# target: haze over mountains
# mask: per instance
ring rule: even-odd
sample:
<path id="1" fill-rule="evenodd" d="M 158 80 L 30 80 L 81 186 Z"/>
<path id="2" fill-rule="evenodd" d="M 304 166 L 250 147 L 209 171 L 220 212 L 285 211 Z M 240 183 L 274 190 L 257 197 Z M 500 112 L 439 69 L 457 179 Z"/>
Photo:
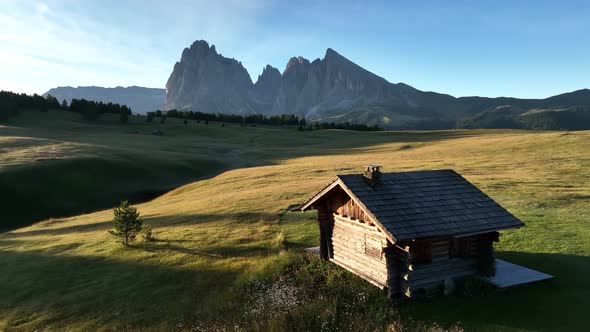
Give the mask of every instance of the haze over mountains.
<path id="1" fill-rule="evenodd" d="M 551 122 L 548 129 L 569 128 L 563 122 L 584 122 L 590 127 L 590 90 L 584 89 L 543 99 L 534 99 L 471 97 L 455 97 L 445 94 L 421 91 L 403 83 L 392 83 L 352 62 L 329 47 L 323 59 L 309 60 L 299 56 L 291 58 L 282 72 L 268 64 L 254 83 L 249 74 L 239 60 L 224 57 L 204 40 L 199 40 L 183 50 L 180 61 L 176 63 L 166 83 L 165 99 L 163 103 L 163 90 L 132 87 L 133 91 L 119 88 L 101 90 L 97 87 L 72 89 L 63 88 L 53 89 L 48 92 L 60 100 L 77 96 L 96 100 L 126 103 L 136 112 L 152 111 L 160 108 L 196 111 L 211 113 L 240 114 L 260 113 L 265 115 L 284 114 L 294 114 L 312 121 L 361 123 L 395 129 L 401 128 L 418 129 L 442 129 L 459 127 L 478 128 L 533 128 L 540 123 Z M 530 125 L 530 114 L 534 114 L 535 126 Z"/>
<path id="2" fill-rule="evenodd" d="M 42 95 L 46 96 L 49 94 L 57 98 L 60 102 L 65 99 L 69 104 L 72 99 L 84 99 L 97 101 L 118 103 L 119 104 L 124 104 L 130 107 L 134 113 L 144 113 L 163 108 L 165 101 L 165 89 L 139 87 L 137 86 L 108 88 L 93 86 L 69 87 L 59 87 L 51 89 Z"/>

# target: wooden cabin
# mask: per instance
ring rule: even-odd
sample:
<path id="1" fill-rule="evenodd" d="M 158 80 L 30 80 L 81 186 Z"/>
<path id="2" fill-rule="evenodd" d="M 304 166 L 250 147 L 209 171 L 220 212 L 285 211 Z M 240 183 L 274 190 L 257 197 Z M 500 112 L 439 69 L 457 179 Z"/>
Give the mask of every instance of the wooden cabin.
<path id="1" fill-rule="evenodd" d="M 499 241 L 499 230 L 522 227 L 523 223 L 453 170 L 418 171 L 394 173 L 380 173 L 380 166 L 367 166 L 362 174 L 339 175 L 321 191 L 299 207 L 301 211 L 317 209 L 320 232 L 320 256 L 354 273 L 380 288 L 387 289 L 390 296 L 403 295 L 408 297 L 435 292 L 459 278 L 476 275 L 490 276 L 494 274 L 493 242 Z"/>

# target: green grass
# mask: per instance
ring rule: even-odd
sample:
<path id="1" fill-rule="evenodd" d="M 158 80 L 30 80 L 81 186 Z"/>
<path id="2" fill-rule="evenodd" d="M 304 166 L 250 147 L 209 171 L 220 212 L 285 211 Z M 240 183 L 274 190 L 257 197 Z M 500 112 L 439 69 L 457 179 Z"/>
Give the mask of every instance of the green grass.
<path id="1" fill-rule="evenodd" d="M 38 208 L 50 211 L 54 197 L 62 197 L 73 209 L 94 210 L 112 203 L 86 200 L 85 191 L 98 190 L 114 201 L 138 193 L 199 179 L 137 206 L 158 240 L 123 250 L 108 234 L 111 209 L 65 218 L 56 217 L 0 235 L 0 330 L 14 331 L 45 330 L 183 330 L 200 329 L 349 330 L 362 329 L 433 330 L 462 327 L 468 330 L 587 330 L 586 310 L 590 305 L 590 224 L 590 132 L 462 131 L 406 132 L 360 132 L 332 131 L 298 132 L 293 128 L 185 125 L 171 118 L 162 127 L 165 135 L 159 138 L 148 133 L 160 125 L 135 118 L 126 127 L 107 117 L 95 124 L 87 124 L 69 113 L 24 114 L 0 130 L 0 178 L 15 187 L 19 182 L 28 185 L 14 201 L 23 216 Z M 322 188 L 335 174 L 358 172 L 361 165 L 375 163 L 383 165 L 385 171 L 454 168 L 526 223 L 526 228 L 503 232 L 496 249 L 498 257 L 555 275 L 556 279 L 483 296 L 453 296 L 388 304 L 382 292 L 344 270 L 302 253 L 302 248 L 318 244 L 318 232 L 314 214 L 287 212 L 288 208 L 302 202 Z M 3 205 L 1 218 L 4 223 L 11 210 Z M 97 176 L 97 168 L 111 171 Z M 51 180 L 58 187 L 48 190 Z M 290 302 L 279 296 L 288 293 Z"/>

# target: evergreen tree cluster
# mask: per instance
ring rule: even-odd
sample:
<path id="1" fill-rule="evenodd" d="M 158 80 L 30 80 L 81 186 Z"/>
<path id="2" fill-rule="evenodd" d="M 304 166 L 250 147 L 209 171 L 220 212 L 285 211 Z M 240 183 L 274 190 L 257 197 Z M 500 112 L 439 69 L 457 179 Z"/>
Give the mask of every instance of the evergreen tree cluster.
<path id="1" fill-rule="evenodd" d="M 380 131 L 385 130 L 376 125 L 370 126 L 363 124 L 356 124 L 348 122 L 338 123 L 316 122 L 309 125 L 305 119 L 292 114 L 273 115 L 269 116 L 261 114 L 255 114 L 241 115 L 233 114 L 211 113 L 188 111 L 179 111 L 174 109 L 167 111 L 157 110 L 154 112 L 147 112 L 147 121 L 151 123 L 154 117 L 158 117 L 162 119 L 166 117 L 196 120 L 199 124 L 202 120 L 205 125 L 210 121 L 215 121 L 225 123 L 254 124 L 283 126 L 284 125 L 290 125 L 297 126 L 298 131 L 304 131 L 328 129 L 340 129 L 362 131 Z"/>
<path id="2" fill-rule="evenodd" d="M 558 110 L 549 110 L 537 112 L 526 113 L 520 116 L 520 120 L 526 129 L 545 130 L 586 130 L 590 129 L 590 106 L 577 106 L 566 109 Z"/>
<path id="3" fill-rule="evenodd" d="M 382 131 L 385 130 L 377 125 L 370 126 L 363 124 L 356 124 L 348 122 L 337 123 L 333 122 L 328 123 L 326 122 L 315 122 L 313 125 L 313 129 L 317 130 L 326 129 L 339 129 L 359 131 Z M 304 130 L 307 128 L 301 128 Z M 307 129 L 310 130 L 309 126 Z"/>
<path id="4" fill-rule="evenodd" d="M 22 109 L 35 109 L 44 112 L 51 108 L 60 108 L 60 104 L 56 98 L 50 95 L 44 97 L 36 94 L 30 95 L 22 93 L 20 94 L 7 91 L 0 91 L 0 121 L 5 120 L 12 116 L 15 116 Z"/>
<path id="5" fill-rule="evenodd" d="M 108 103 L 92 101 L 84 99 L 72 99 L 72 100 L 68 109 L 70 111 L 80 113 L 85 119 L 90 120 L 96 120 L 101 114 L 108 113 L 115 114 L 119 114 L 121 122 L 126 123 L 128 119 L 132 112 L 128 106 L 109 102 Z"/>
<path id="6" fill-rule="evenodd" d="M 80 113 L 86 120 L 95 120 L 102 114 L 106 113 L 119 114 L 121 122 L 126 123 L 132 112 L 128 106 L 110 102 L 108 103 L 91 101 L 84 99 L 72 99 L 69 107 L 65 99 L 61 103 L 53 96 L 49 95 L 45 97 L 36 94 L 30 95 L 22 93 L 20 94 L 7 91 L 0 91 L 0 121 L 5 120 L 12 116 L 15 116 L 21 110 L 38 110 L 42 112 L 46 112 L 50 109 L 60 109 Z"/>
<path id="7" fill-rule="evenodd" d="M 164 116 L 174 118 L 188 119 L 207 122 L 212 121 L 232 123 L 249 124 L 282 125 L 306 125 L 305 119 L 292 114 L 287 114 L 267 116 L 260 114 L 241 115 L 216 113 L 208 113 L 189 111 L 180 111 L 173 109 L 174 110 L 164 111 L 158 110 L 154 112 L 147 112 L 148 122 L 150 122 L 153 117 L 160 117 Z"/>

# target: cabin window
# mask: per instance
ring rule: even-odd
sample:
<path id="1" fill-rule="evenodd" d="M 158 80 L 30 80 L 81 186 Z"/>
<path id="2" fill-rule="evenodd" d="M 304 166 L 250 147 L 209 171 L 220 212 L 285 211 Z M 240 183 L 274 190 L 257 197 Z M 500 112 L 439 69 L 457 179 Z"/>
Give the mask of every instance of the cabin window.
<path id="1" fill-rule="evenodd" d="M 432 263 L 432 245 L 430 241 L 422 241 L 416 242 L 413 246 L 413 250 L 412 255 L 413 263 L 417 264 L 428 263 Z"/>
<path id="2" fill-rule="evenodd" d="M 450 258 L 464 258 L 470 256 L 470 251 L 472 239 L 468 237 L 462 237 L 458 238 L 452 238 L 450 242 L 449 254 Z"/>

